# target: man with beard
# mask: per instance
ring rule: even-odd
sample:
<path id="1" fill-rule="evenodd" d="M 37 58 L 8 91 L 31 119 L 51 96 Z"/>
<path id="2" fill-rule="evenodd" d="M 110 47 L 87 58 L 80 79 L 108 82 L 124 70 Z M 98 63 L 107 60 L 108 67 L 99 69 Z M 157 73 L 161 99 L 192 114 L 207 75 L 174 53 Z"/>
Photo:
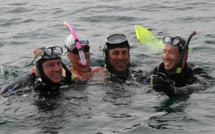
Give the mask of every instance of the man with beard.
<path id="1" fill-rule="evenodd" d="M 105 62 L 105 66 L 108 72 L 109 81 L 110 80 L 118 82 L 123 82 L 127 80 L 130 76 L 131 72 L 129 68 L 130 66 L 130 46 L 125 35 L 123 34 L 113 34 L 109 36 L 108 35 L 106 42 L 105 47 L 104 45 L 103 51 Z"/>

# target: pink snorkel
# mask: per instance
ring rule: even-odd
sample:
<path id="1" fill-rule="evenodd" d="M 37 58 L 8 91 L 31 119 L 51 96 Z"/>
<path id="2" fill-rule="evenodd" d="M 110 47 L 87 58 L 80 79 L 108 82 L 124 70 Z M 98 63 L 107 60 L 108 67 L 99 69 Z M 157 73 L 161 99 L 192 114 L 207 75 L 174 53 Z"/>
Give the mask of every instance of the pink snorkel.
<path id="1" fill-rule="evenodd" d="M 74 30 L 70 24 L 66 22 L 64 22 L 64 25 L 68 27 L 70 29 L 71 33 L 73 36 L 77 47 L 79 51 L 79 54 L 82 65 L 87 65 L 86 61 L 85 56 L 81 48 L 81 46 L 76 34 Z"/>

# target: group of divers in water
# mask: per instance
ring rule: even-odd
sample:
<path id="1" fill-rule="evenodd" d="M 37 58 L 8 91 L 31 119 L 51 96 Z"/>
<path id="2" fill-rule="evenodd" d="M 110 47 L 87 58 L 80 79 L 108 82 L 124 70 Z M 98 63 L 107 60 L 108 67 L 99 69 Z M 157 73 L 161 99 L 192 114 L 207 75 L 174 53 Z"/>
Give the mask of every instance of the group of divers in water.
<path id="1" fill-rule="evenodd" d="M 71 64 L 71 68 L 69 68 L 62 62 L 61 55 L 63 51 L 62 47 L 58 46 L 42 47 L 34 50 L 34 61 L 35 65 L 27 75 L 1 87 L 0 92 L 1 96 L 15 94 L 21 89 L 25 87 L 29 87 L 40 97 L 51 98 L 59 96 L 62 92 L 61 87 L 68 85 L 72 85 L 77 83 L 81 84 L 85 84 L 89 81 L 93 81 L 94 79 L 105 80 L 119 83 L 123 83 L 134 77 L 137 82 L 141 84 L 146 84 L 148 85 L 157 92 L 165 93 L 169 98 L 189 95 L 195 92 L 206 90 L 209 86 L 209 80 L 211 77 L 207 74 L 205 70 L 191 62 L 187 62 L 187 60 L 190 38 L 187 41 L 179 36 L 165 36 L 163 39 L 164 46 L 162 55 L 163 59 L 160 63 L 147 71 L 131 70 L 130 63 L 130 46 L 126 36 L 123 34 L 113 34 L 107 37 L 106 42 L 103 48 L 103 51 L 105 66 L 90 66 L 90 47 L 89 42 L 82 34 L 77 34 L 78 39 L 75 39 L 71 33 L 65 40 L 65 45 L 67 56 Z M 83 51 L 86 61 L 86 65 L 81 65 L 79 51 Z M 81 48 L 77 48 L 76 42 L 81 43 Z"/>

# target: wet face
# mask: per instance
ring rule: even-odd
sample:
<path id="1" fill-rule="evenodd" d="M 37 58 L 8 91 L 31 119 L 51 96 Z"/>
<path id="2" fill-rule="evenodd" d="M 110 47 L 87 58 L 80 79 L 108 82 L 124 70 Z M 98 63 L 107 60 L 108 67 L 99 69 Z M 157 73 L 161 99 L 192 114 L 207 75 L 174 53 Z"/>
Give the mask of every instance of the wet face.
<path id="1" fill-rule="evenodd" d="M 44 73 L 47 77 L 48 78 L 53 82 L 56 83 L 60 83 L 62 74 L 62 63 L 61 59 L 57 59 L 55 60 L 51 60 L 45 61 L 42 65 Z"/>
<path id="2" fill-rule="evenodd" d="M 124 71 L 128 68 L 129 62 L 129 52 L 128 48 L 116 48 L 114 49 L 110 49 L 109 53 L 110 61 L 111 64 L 114 69 L 115 70 L 119 72 L 123 72 Z"/>
<path id="3" fill-rule="evenodd" d="M 80 57 L 79 54 L 74 54 L 73 52 L 69 52 L 67 56 L 70 61 L 70 62 L 73 68 L 74 67 L 79 66 L 79 67 L 83 66 L 80 61 Z M 89 52 L 85 51 L 84 52 L 84 47 L 88 45 L 82 45 L 83 50 L 87 64 L 88 65 L 89 65 L 90 59 L 90 52 L 88 51 Z M 74 49 L 78 48 L 76 47 L 74 48 L 72 49 Z"/>
<path id="4" fill-rule="evenodd" d="M 176 73 L 177 66 L 179 63 L 179 54 L 180 56 L 179 49 L 176 47 L 174 47 L 170 45 L 165 45 L 163 51 L 163 60 L 165 69 L 168 73 L 172 74 Z"/>

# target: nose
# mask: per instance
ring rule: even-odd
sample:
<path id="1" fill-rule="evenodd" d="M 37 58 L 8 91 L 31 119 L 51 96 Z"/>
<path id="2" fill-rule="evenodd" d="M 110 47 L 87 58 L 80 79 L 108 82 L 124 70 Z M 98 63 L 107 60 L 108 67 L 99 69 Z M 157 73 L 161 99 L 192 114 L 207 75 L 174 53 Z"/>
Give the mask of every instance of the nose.
<path id="1" fill-rule="evenodd" d="M 163 54 L 163 58 L 165 59 L 169 59 L 169 54 L 170 53 L 166 52 L 164 53 Z"/>
<path id="2" fill-rule="evenodd" d="M 120 52 L 118 58 L 121 59 L 123 59 L 123 54 L 121 53 Z"/>
<path id="3" fill-rule="evenodd" d="M 54 67 L 54 71 L 60 71 L 62 69 L 62 65 L 60 64 L 55 64 Z"/>

